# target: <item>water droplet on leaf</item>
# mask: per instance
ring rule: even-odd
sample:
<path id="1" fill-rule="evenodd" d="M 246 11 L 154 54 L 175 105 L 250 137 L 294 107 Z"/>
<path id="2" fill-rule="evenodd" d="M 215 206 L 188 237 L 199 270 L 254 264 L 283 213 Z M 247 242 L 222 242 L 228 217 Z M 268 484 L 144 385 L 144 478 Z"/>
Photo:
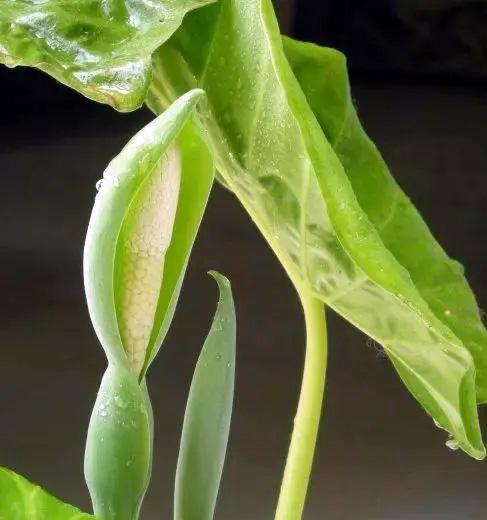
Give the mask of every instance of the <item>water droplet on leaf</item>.
<path id="1" fill-rule="evenodd" d="M 450 449 L 454 451 L 458 450 L 459 448 L 458 442 L 453 439 L 448 439 L 450 440 L 446 441 L 446 446 Z"/>
<path id="2" fill-rule="evenodd" d="M 128 402 L 123 399 L 118 395 L 117 394 L 114 398 L 115 403 L 117 407 L 124 409 L 127 408 L 128 404 Z"/>

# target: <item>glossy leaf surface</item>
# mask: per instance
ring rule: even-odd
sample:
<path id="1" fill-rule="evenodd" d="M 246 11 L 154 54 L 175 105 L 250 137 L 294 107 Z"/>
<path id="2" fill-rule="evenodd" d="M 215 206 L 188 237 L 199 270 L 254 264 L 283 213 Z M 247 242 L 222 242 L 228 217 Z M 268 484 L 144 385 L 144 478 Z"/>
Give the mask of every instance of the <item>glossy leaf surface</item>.
<path id="1" fill-rule="evenodd" d="M 417 210 L 392 177 L 378 150 L 362 128 L 351 98 L 345 55 L 335 50 L 284 38 L 284 49 L 291 66 L 323 131 L 337 154 L 351 183 L 361 207 L 374 225 L 385 245 L 407 270 L 421 295 L 438 318 L 448 326 L 470 351 L 475 361 L 476 371 L 477 401 L 482 403 L 487 401 L 487 332 L 482 322 L 478 306 L 459 263 L 449 258 L 434 238 Z"/>
<path id="2" fill-rule="evenodd" d="M 30 482 L 26 479 L 10 470 L 0 467 L 0 520 L 96 520 L 94 516 L 82 512 L 76 508 L 62 502 L 49 494 L 38 486 Z"/>
<path id="3" fill-rule="evenodd" d="M 154 78 L 148 98 L 149 106 L 156 111 L 183 91 L 198 85 L 206 91 L 208 104 L 201 107 L 199 115 L 217 162 L 219 174 L 245 207 L 282 263 L 297 288 L 310 291 L 382 345 L 410 391 L 441 427 L 449 431 L 459 446 L 475 458 L 483 458 L 485 454 L 478 423 L 475 389 L 475 367 L 470 353 L 444 320 L 438 319 L 403 263 L 404 258 L 391 250 L 372 219 L 362 207 L 364 195 L 357 193 L 344 165 L 320 127 L 287 60 L 271 4 L 268 0 L 223 0 L 217 5 L 209 6 L 190 14 L 176 33 L 158 52 L 154 59 Z M 415 249 L 415 237 L 403 235 L 401 249 Z"/>
<path id="4" fill-rule="evenodd" d="M 193 377 L 185 414 L 177 469 L 175 491 L 175 520 L 212 520 L 225 458 L 231 419 L 234 389 L 236 326 L 235 311 L 229 281 L 219 273 L 212 273 L 218 284 L 220 292 L 220 298 L 213 322 L 199 357 Z"/>
<path id="5" fill-rule="evenodd" d="M 86 0 L 0 0 L 0 62 L 10 66 L 22 65 L 36 67 L 48 73 L 60 81 L 94 100 L 109 104 L 122 111 L 133 110 L 142 104 L 151 76 L 150 56 L 177 28 L 188 11 L 206 5 L 213 0 L 114 0 L 108 1 Z"/>

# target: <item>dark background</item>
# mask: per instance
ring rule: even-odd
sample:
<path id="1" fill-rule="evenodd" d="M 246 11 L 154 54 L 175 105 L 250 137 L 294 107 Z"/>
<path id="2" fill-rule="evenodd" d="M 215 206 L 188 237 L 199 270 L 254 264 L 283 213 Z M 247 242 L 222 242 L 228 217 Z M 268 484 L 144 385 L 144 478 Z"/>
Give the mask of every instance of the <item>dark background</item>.
<path id="1" fill-rule="evenodd" d="M 82 460 L 87 423 L 106 360 L 93 332 L 85 306 L 81 270 L 82 244 L 98 180 L 105 166 L 134 132 L 152 118 L 146 109 L 125 116 L 86 100 L 36 71 L 0 69 L 1 258 L 0 339 L 0 465 L 11 467 L 65 500 L 89 510 L 89 501 L 82 474 Z M 349 57 L 354 95 L 362 120 L 384 155 L 397 179 L 414 201 L 447 251 L 466 266 L 466 272 L 483 308 L 487 305 L 486 241 L 487 95 L 487 2 L 451 0 L 279 1 L 277 7 L 285 33 L 343 49 Z M 153 478 L 143 513 L 146 519 L 170 518 L 173 480 L 182 416 L 191 374 L 216 302 L 216 289 L 205 273 L 211 267 L 229 275 L 233 283 L 238 315 L 238 352 L 236 402 L 228 456 L 217 513 L 218 519 L 257 520 L 272 518 L 298 394 L 303 356 L 303 324 L 297 299 L 276 260 L 236 200 L 216 185 L 192 258 L 173 328 L 150 374 L 150 389 L 156 414 L 156 448 Z M 326 402 L 305 518 L 310 520 L 346 520 L 485 519 L 487 512 L 487 465 L 444 447 L 445 438 L 405 389 L 377 345 L 329 311 L 330 354 Z"/>

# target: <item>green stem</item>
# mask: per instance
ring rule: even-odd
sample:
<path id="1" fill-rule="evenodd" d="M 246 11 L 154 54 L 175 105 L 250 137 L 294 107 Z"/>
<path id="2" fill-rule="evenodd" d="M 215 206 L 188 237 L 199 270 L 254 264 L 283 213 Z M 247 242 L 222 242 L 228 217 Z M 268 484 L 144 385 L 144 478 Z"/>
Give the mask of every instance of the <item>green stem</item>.
<path id="1" fill-rule="evenodd" d="M 306 351 L 302 385 L 293 431 L 276 511 L 275 520 L 298 520 L 302 517 L 313 460 L 324 394 L 327 357 L 326 324 L 323 303 L 305 292 L 300 294 L 306 325 Z"/>

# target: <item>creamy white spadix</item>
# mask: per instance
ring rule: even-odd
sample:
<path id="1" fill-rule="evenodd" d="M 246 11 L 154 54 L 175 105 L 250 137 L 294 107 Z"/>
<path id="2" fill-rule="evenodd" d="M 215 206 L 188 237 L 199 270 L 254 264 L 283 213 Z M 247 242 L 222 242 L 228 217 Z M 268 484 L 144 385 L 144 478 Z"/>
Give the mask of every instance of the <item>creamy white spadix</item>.
<path id="1" fill-rule="evenodd" d="M 181 176 L 181 164 L 180 155 L 174 143 L 168 149 L 140 187 L 129 208 L 123 224 L 117 252 L 117 282 L 115 286 L 115 297 L 118 325 L 123 346 L 132 369 L 138 376 L 143 366 L 152 331 L 164 270 L 164 258 L 171 239 L 178 200 Z"/>

